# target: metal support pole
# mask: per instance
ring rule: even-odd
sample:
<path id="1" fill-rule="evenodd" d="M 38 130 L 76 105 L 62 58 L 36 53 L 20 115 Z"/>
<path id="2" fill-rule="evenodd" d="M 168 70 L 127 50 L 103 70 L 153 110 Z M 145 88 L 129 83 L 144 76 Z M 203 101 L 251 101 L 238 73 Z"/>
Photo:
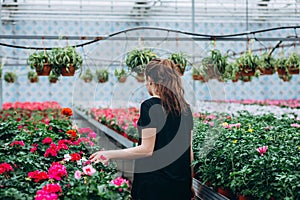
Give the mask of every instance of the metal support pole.
<path id="1" fill-rule="evenodd" d="M 195 0 L 192 0 L 192 33 L 195 33 Z M 192 81 L 193 87 L 193 104 L 194 102 L 196 107 L 196 91 L 195 93 L 196 88 L 195 81 Z M 195 56 L 195 46 L 194 42 L 193 41 L 192 48 L 193 50 L 192 51 Z M 194 55 L 193 58 L 193 64 L 195 61 L 195 57 Z"/>
<path id="2" fill-rule="evenodd" d="M 0 111 L 2 108 L 3 100 L 2 96 L 3 98 L 2 92 L 3 94 L 2 81 L 2 77 L 0 77 Z M 2 1 L 0 1 L 0 30 L 4 30 L 2 28 L 2 17 L 1 19 L 2 13 Z M 0 48 L 0 55 L 2 55 L 2 45 Z M 0 58 L 0 62 L 2 65 L 2 58 Z"/>
<path id="3" fill-rule="evenodd" d="M 3 98 L 3 93 L 2 82 L 2 78 L 0 78 L 0 111 L 2 108 L 3 100 L 2 96 Z"/>
<path id="4" fill-rule="evenodd" d="M 246 31 L 250 30 L 249 29 L 249 9 L 248 0 L 246 0 Z"/>

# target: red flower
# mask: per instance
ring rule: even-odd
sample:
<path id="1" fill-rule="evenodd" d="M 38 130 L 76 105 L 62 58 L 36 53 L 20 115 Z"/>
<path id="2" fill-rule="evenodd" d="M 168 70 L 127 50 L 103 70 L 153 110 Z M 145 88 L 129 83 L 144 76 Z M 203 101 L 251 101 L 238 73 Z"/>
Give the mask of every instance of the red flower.
<path id="1" fill-rule="evenodd" d="M 32 144 L 32 148 L 30 150 L 31 153 L 33 153 L 37 150 L 38 144 Z"/>
<path id="2" fill-rule="evenodd" d="M 77 133 L 76 130 L 68 130 L 66 133 L 71 137 L 76 138 L 77 137 Z"/>
<path id="3" fill-rule="evenodd" d="M 0 165 L 0 174 L 3 174 L 5 172 L 13 171 L 13 169 L 11 165 L 5 162 L 1 164 Z"/>
<path id="4" fill-rule="evenodd" d="M 53 138 L 48 137 L 44 138 L 45 139 L 41 142 L 44 144 L 51 144 L 53 142 L 52 139 Z"/>
<path id="5" fill-rule="evenodd" d="M 19 146 L 24 146 L 24 142 L 22 141 L 14 141 L 10 144 L 10 146 L 21 145 Z"/>
<path id="6" fill-rule="evenodd" d="M 45 185 L 42 189 L 42 190 L 47 192 L 50 193 L 56 193 L 58 192 L 62 193 L 62 190 L 59 184 L 49 184 Z"/>
<path id="7" fill-rule="evenodd" d="M 37 171 L 30 172 L 28 173 L 28 177 L 32 178 L 32 180 L 33 178 L 35 183 L 36 181 L 36 183 L 42 180 L 47 180 L 49 178 L 46 172 L 44 172 L 36 170 Z"/>
<path id="8" fill-rule="evenodd" d="M 57 153 L 59 149 L 58 148 L 54 143 L 51 143 L 50 146 L 46 151 L 44 155 L 44 157 L 49 157 L 49 155 L 53 156 L 57 156 Z"/>
<path id="9" fill-rule="evenodd" d="M 68 117 L 73 115 L 72 109 L 68 108 L 63 108 L 61 112 L 61 114 L 62 114 Z"/>
<path id="10" fill-rule="evenodd" d="M 70 155 L 71 157 L 71 161 L 77 161 L 81 159 L 81 158 L 80 154 L 76 153 L 74 153 Z"/>

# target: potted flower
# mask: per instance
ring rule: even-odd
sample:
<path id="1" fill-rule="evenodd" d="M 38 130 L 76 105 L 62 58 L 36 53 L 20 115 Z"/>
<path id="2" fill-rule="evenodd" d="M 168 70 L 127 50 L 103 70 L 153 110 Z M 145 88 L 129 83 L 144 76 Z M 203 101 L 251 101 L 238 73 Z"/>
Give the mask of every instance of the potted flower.
<path id="1" fill-rule="evenodd" d="M 235 62 L 231 62 L 226 65 L 224 73 L 222 77 L 225 79 L 223 80 L 231 80 L 233 82 L 237 82 L 239 80 L 240 72 L 239 68 Z"/>
<path id="2" fill-rule="evenodd" d="M 292 75 L 288 73 L 284 75 L 279 75 L 279 78 L 283 80 L 284 82 L 288 82 L 292 79 Z"/>
<path id="3" fill-rule="evenodd" d="M 47 51 L 45 50 L 41 51 L 38 51 L 31 54 L 29 56 L 27 60 L 27 64 L 32 68 L 30 69 L 35 69 L 39 77 L 40 76 L 47 76 L 50 74 L 51 68 L 51 57 Z"/>
<path id="4" fill-rule="evenodd" d="M 212 49 L 211 51 L 211 55 L 207 57 L 203 58 L 202 63 L 207 68 L 208 76 L 211 78 L 218 78 L 218 79 L 224 74 L 227 63 L 228 65 L 227 58 L 229 56 L 225 55 L 222 55 L 220 51 L 216 49 Z"/>
<path id="5" fill-rule="evenodd" d="M 258 62 L 259 68 L 263 76 L 264 75 L 271 75 L 275 73 L 275 70 L 276 62 L 275 58 L 271 56 L 269 52 L 264 52 L 264 53 L 260 55 Z"/>
<path id="6" fill-rule="evenodd" d="M 117 78 L 119 82 L 124 83 L 126 81 L 127 77 L 127 73 L 125 69 L 123 68 L 118 68 L 120 69 L 115 69 L 114 74 Z"/>
<path id="7" fill-rule="evenodd" d="M 295 52 L 293 52 L 287 59 L 286 63 L 287 67 L 288 70 L 290 74 L 299 74 L 300 64 L 300 56 Z"/>
<path id="8" fill-rule="evenodd" d="M 34 83 L 38 82 L 38 75 L 36 71 L 29 71 L 27 76 L 30 82 L 30 83 Z"/>
<path id="9" fill-rule="evenodd" d="M 6 72 L 4 75 L 4 80 L 8 83 L 13 83 L 17 80 L 17 76 L 16 73 L 12 72 Z"/>
<path id="10" fill-rule="evenodd" d="M 84 80 L 84 82 L 88 83 L 92 81 L 93 79 L 93 75 L 90 69 L 88 68 L 87 68 L 84 73 L 80 78 L 83 80 Z"/>
<path id="11" fill-rule="evenodd" d="M 259 59 L 257 55 L 253 55 L 251 51 L 248 51 L 245 53 L 236 60 L 237 65 L 239 66 L 240 70 L 242 76 L 254 76 L 258 67 L 259 63 Z"/>
<path id="12" fill-rule="evenodd" d="M 59 79 L 59 74 L 56 74 L 53 72 L 52 71 L 48 77 L 49 82 L 52 83 L 56 83 Z"/>
<path id="13" fill-rule="evenodd" d="M 60 74 L 63 76 L 74 76 L 76 70 L 77 70 L 82 66 L 83 60 L 81 56 L 76 51 L 75 47 L 69 46 L 68 46 L 64 48 L 56 48 L 52 50 L 53 61 L 53 65 L 55 72 L 55 73 Z"/>
<path id="14" fill-rule="evenodd" d="M 137 80 L 142 82 L 143 80 L 144 82 L 144 73 L 145 67 L 152 59 L 157 58 L 157 55 L 149 49 L 144 49 L 138 50 L 140 49 L 134 49 L 127 54 L 126 60 L 125 62 L 128 67 L 129 71 L 137 74 Z"/>
<path id="15" fill-rule="evenodd" d="M 207 70 L 205 66 L 201 65 L 198 67 L 193 67 L 192 72 L 192 76 L 193 80 L 199 80 L 203 82 L 208 82 L 209 76 L 208 78 L 207 71 Z"/>
<path id="16" fill-rule="evenodd" d="M 176 68 L 179 73 L 181 76 L 184 75 L 185 70 L 188 62 L 187 56 L 182 52 L 174 52 L 176 53 L 172 53 L 168 58 L 169 60 L 173 61 L 177 68 Z"/>
<path id="17" fill-rule="evenodd" d="M 287 58 L 283 55 L 283 51 L 280 56 L 276 59 L 276 68 L 278 75 L 286 75 L 288 74 L 287 63 Z"/>
<path id="18" fill-rule="evenodd" d="M 99 69 L 101 70 L 96 70 L 96 77 L 98 81 L 98 82 L 103 83 L 107 82 L 109 78 L 109 73 L 107 69 Z"/>

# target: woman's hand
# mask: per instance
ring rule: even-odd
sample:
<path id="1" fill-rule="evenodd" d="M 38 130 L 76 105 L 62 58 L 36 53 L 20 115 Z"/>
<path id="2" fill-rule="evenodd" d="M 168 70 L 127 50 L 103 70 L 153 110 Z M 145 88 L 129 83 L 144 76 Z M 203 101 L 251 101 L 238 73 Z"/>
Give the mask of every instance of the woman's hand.
<path id="1" fill-rule="evenodd" d="M 99 162 L 104 163 L 102 164 L 107 164 L 109 160 L 108 152 L 104 151 L 99 151 L 94 153 L 88 158 L 92 161 L 90 162 L 95 162 L 95 164 Z"/>

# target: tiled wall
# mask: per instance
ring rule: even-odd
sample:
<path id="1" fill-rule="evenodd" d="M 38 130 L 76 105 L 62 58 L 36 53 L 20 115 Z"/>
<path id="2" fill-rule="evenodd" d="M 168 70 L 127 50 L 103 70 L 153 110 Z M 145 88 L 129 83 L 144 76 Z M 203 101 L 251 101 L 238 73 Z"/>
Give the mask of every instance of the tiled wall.
<path id="1" fill-rule="evenodd" d="M 118 83 L 112 73 L 116 66 L 124 66 L 124 58 L 126 53 L 132 49 L 146 47 L 152 48 L 162 57 L 166 57 L 170 52 L 183 51 L 196 58 L 190 62 L 196 62 L 208 54 L 212 46 L 211 41 L 195 41 L 188 39 L 183 41 L 174 39 L 186 35 L 165 31 L 149 30 L 127 31 L 108 40 L 98 42 L 76 49 L 84 56 L 84 69 L 88 67 L 94 70 L 98 68 L 108 68 L 111 73 L 109 82 L 102 84 L 94 82 L 90 83 L 85 83 L 78 78 L 80 72 L 77 72 L 75 77 L 62 77 L 57 84 L 49 84 L 47 77 L 41 77 L 38 83 L 30 84 L 27 77 L 26 57 L 35 50 L 14 48 L 0 46 L 0 51 L 4 67 L 3 71 L 16 71 L 18 75 L 18 81 L 13 84 L 2 82 L 2 88 L 3 102 L 28 101 L 41 101 L 56 100 L 64 106 L 70 106 L 84 102 L 92 106 L 97 102 L 106 101 L 110 106 L 129 105 L 125 102 L 139 102 L 148 96 L 143 83 L 139 83 L 131 76 L 125 84 Z M 194 82 L 191 77 L 191 69 L 185 73 L 183 80 L 186 90 L 186 95 L 190 102 L 198 100 L 225 99 L 281 99 L 300 98 L 300 75 L 294 76 L 290 82 L 284 82 L 276 75 L 259 77 L 248 83 L 239 82 L 235 83 L 223 83 L 213 80 L 206 83 Z M 150 23 L 93 22 L 51 21 L 45 24 L 38 21 L 20 21 L 15 24 L 1 24 L 1 35 L 35 35 L 68 36 L 100 36 L 107 35 L 130 28 L 143 26 L 158 27 L 189 32 L 193 29 L 190 23 L 160 23 L 156 22 Z M 223 35 L 244 32 L 245 24 L 229 23 L 210 23 L 196 22 L 194 28 L 196 33 Z M 1 39 L 0 42 L 28 47 L 53 47 L 80 44 L 88 41 L 58 40 Z M 229 50 L 238 53 L 246 50 L 247 42 L 235 41 L 216 41 L 216 47 L 224 53 Z M 294 29 L 288 30 L 275 31 L 254 35 L 248 35 L 252 37 L 284 37 L 295 35 Z M 274 27 L 285 26 L 289 24 L 249 24 L 250 31 Z M 268 42 L 262 41 L 251 42 L 251 49 L 259 49 L 276 45 L 277 41 Z M 148 36 L 159 37 L 161 40 L 143 40 L 142 38 Z M 285 52 L 299 51 L 299 47 L 285 48 Z M 125 37 L 140 37 L 140 40 L 130 40 Z M 281 50 L 275 50 L 274 55 L 278 54 Z M 115 40 L 117 36 L 122 38 L 119 40 Z"/>

